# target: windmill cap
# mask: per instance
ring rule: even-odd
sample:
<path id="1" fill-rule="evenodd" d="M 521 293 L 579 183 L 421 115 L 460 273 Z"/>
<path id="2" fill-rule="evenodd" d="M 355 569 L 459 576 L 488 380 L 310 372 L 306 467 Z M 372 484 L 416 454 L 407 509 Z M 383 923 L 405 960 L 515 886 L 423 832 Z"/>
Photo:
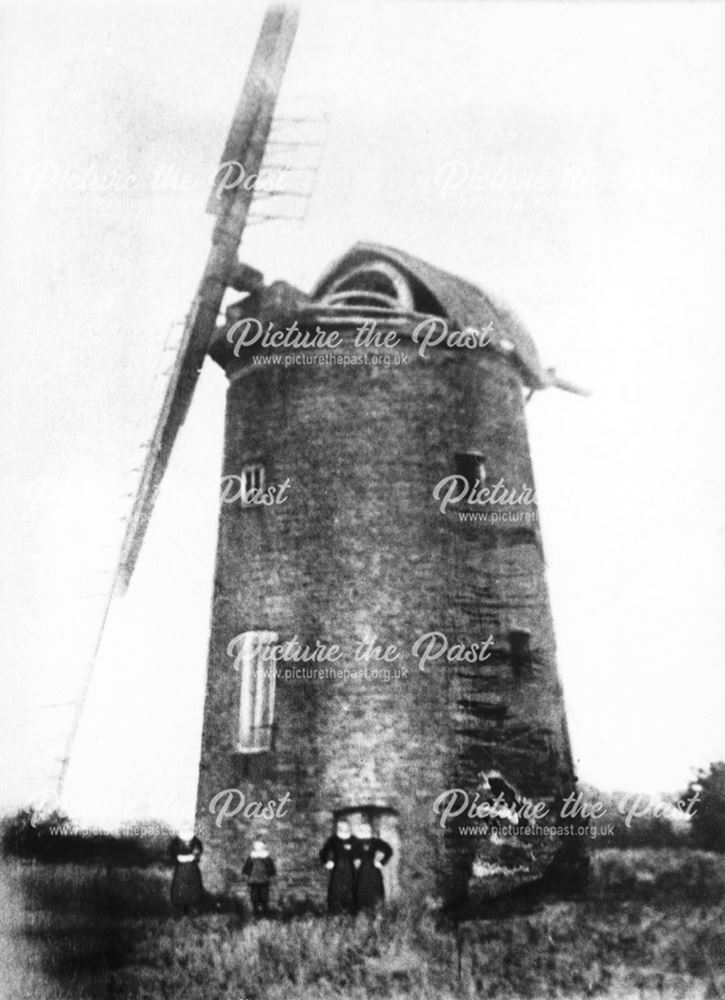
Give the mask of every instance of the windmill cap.
<path id="1" fill-rule="evenodd" d="M 312 300 L 321 301 L 340 297 L 342 285 L 354 289 L 354 275 L 366 273 L 379 276 L 384 284 L 387 277 L 390 290 L 396 293 L 401 308 L 418 313 L 442 316 L 453 329 L 475 328 L 482 330 L 490 327 L 490 344 L 518 362 L 524 382 L 532 388 L 543 388 L 547 383 L 534 342 L 519 320 L 509 309 L 468 281 L 436 267 L 406 252 L 376 243 L 358 242 L 326 270 L 311 293 Z M 408 288 L 400 287 L 400 273 L 406 278 Z M 388 295 L 388 303 L 392 304 L 393 298 Z"/>

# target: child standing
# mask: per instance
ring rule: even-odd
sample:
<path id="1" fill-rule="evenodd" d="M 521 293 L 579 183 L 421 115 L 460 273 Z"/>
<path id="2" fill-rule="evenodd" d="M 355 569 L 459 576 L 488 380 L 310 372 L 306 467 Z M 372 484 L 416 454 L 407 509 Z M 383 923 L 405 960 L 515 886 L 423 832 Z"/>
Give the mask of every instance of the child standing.
<path id="1" fill-rule="evenodd" d="M 270 887 L 271 880 L 276 874 L 276 868 L 264 841 L 256 838 L 253 842 L 252 849 L 244 864 L 242 871 L 243 875 L 247 876 L 249 893 L 253 911 L 255 917 L 268 915 Z"/>

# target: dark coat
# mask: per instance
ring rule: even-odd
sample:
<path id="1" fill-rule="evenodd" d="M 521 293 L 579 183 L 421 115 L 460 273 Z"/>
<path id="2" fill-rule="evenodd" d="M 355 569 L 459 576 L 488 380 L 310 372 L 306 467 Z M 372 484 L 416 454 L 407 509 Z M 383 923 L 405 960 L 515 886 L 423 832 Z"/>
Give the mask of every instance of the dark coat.
<path id="1" fill-rule="evenodd" d="M 355 903 L 357 910 L 372 908 L 384 900 L 384 885 L 381 869 L 375 865 L 375 859 L 378 855 L 381 864 L 387 864 L 393 852 L 391 846 L 383 840 L 374 838 L 356 841 L 354 859 L 359 862 L 355 887 Z"/>
<path id="2" fill-rule="evenodd" d="M 328 909 L 330 913 L 338 913 L 353 912 L 355 905 L 354 887 L 355 883 L 355 872 L 353 861 L 355 854 L 355 837 L 344 840 L 335 835 L 328 838 L 320 853 L 320 860 L 323 865 L 332 860 L 334 866 L 329 872 L 328 895 Z"/>
<path id="3" fill-rule="evenodd" d="M 175 866 L 171 886 L 171 900 L 174 905 L 182 909 L 201 904 L 203 896 L 203 888 L 199 862 L 203 849 L 201 842 L 196 836 L 189 841 L 185 841 L 176 836 L 171 843 L 171 851 L 175 862 Z M 179 860 L 179 856 L 194 855 L 193 860 L 188 861 Z"/>
<path id="4" fill-rule="evenodd" d="M 274 862 L 270 856 L 258 857 L 248 856 L 245 862 L 241 873 L 248 878 L 249 885 L 257 885 L 269 883 L 276 874 L 276 868 Z"/>

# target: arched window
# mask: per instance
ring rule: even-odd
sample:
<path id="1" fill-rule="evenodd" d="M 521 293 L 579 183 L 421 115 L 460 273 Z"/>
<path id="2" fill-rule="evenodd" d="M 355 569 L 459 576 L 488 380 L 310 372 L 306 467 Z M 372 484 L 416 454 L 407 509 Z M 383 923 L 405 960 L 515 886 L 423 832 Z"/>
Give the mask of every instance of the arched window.
<path id="1" fill-rule="evenodd" d="M 323 299 L 326 305 L 373 307 L 409 312 L 414 310 L 413 294 L 407 279 L 402 271 L 385 261 L 375 261 L 354 268 L 336 279 Z"/>

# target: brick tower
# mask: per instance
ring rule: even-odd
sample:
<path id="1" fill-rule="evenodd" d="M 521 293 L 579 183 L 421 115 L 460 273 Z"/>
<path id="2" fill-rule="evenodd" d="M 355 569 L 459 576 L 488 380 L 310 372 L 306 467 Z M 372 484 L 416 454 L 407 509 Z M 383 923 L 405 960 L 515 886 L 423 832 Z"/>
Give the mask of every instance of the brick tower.
<path id="1" fill-rule="evenodd" d="M 316 857 L 337 816 L 367 819 L 396 852 L 386 872 L 388 892 L 456 899 L 538 877 L 564 845 L 532 838 L 471 835 L 467 812 L 443 824 L 434 806 L 446 790 L 461 789 L 479 803 L 504 786 L 513 810 L 523 797 L 555 805 L 575 787 L 536 508 L 525 418 L 525 397 L 545 383 L 534 345 L 515 318 L 474 286 L 397 250 L 359 243 L 327 272 L 309 297 L 281 283 L 256 290 L 228 313 L 229 326 L 218 334 L 210 352 L 229 377 L 223 474 L 237 487 L 221 505 L 197 811 L 212 889 L 235 887 L 251 836 L 262 829 L 280 868 L 280 894 L 323 900 L 326 880 Z M 487 506 L 453 498 L 441 510 L 442 480 L 479 487 L 504 483 L 507 501 Z M 296 321 L 313 346 L 263 346 L 261 331 L 283 331 Z M 361 344 L 367 333 L 394 333 L 383 346 Z"/>

